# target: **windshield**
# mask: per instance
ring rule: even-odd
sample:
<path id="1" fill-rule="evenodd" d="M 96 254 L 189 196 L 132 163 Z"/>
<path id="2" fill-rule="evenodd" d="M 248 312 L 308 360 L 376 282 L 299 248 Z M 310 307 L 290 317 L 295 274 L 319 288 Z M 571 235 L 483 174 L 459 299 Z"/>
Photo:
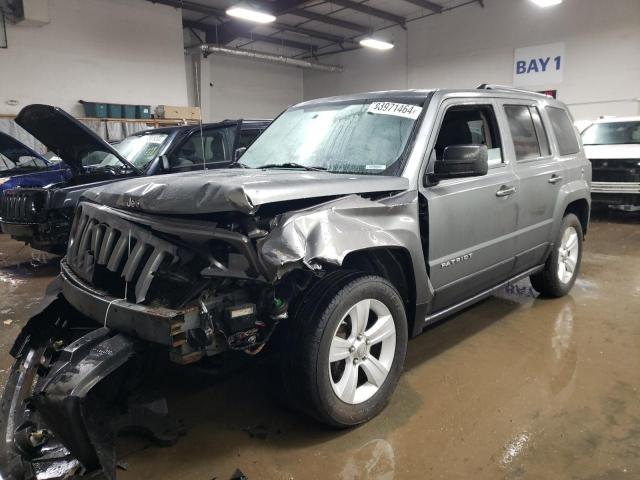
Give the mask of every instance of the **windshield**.
<path id="1" fill-rule="evenodd" d="M 25 154 L 19 156 L 15 162 L 3 154 L 0 154 L 0 171 L 17 170 L 25 171 L 28 170 L 37 170 L 46 168 L 48 166 L 44 161 L 25 152 Z"/>
<path id="2" fill-rule="evenodd" d="M 120 154 L 138 169 L 143 170 L 155 158 L 168 135 L 164 133 L 152 133 L 150 134 L 134 135 L 126 138 L 118 143 L 112 145 Z M 103 152 L 95 152 L 102 155 L 101 160 L 92 162 L 88 157 L 82 162 L 86 165 L 94 165 L 98 168 L 107 167 L 122 167 L 122 163 L 113 154 L 107 154 L 105 157 Z"/>
<path id="3" fill-rule="evenodd" d="M 629 144 L 640 144 L 640 121 L 631 121 L 627 122 L 617 122 L 593 124 L 582 133 L 582 140 L 585 145 L 606 145 Z"/>
<path id="4" fill-rule="evenodd" d="M 249 168 L 279 167 L 322 169 L 332 172 L 345 173 L 400 175 L 404 151 L 422 109 L 423 99 L 413 99 L 380 102 L 371 100 L 321 104 L 292 108 L 281 115 L 248 149 L 242 156 L 240 165 Z"/>

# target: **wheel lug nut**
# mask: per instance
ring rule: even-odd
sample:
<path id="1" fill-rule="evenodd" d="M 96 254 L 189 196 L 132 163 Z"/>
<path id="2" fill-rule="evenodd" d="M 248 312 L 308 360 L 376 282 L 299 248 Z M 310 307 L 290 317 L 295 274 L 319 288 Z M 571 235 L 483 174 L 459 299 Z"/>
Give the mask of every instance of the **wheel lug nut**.
<path id="1" fill-rule="evenodd" d="M 367 338 L 365 341 L 366 346 L 367 345 L 370 345 L 371 343 L 370 339 Z"/>
<path id="2" fill-rule="evenodd" d="M 358 365 L 359 361 L 359 359 L 355 358 L 353 361 L 354 365 Z"/>
<path id="3" fill-rule="evenodd" d="M 363 338 L 363 336 L 362 335 L 358 335 L 357 338 L 357 340 L 361 341 Z"/>
<path id="4" fill-rule="evenodd" d="M 349 346 L 349 353 L 354 353 L 355 351 L 355 347 L 351 346 L 350 348 Z"/>

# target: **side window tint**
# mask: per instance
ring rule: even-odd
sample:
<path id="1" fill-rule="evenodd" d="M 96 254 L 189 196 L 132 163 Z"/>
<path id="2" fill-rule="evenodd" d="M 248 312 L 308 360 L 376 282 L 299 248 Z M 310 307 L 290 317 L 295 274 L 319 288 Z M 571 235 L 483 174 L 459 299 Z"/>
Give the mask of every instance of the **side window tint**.
<path id="1" fill-rule="evenodd" d="M 235 136 L 236 126 L 235 126 L 207 130 L 203 131 L 202 135 L 198 132 L 192 134 L 176 152 L 172 156 L 170 160 L 171 167 L 179 169 L 202 168 L 204 163 L 213 167 L 223 163 L 231 161 L 233 154 L 233 147 Z"/>
<path id="2" fill-rule="evenodd" d="M 443 119 L 435 146 L 436 159 L 442 159 L 445 147 L 456 145 L 486 145 L 488 149 L 489 166 L 502 163 L 503 159 L 501 141 L 493 107 L 489 105 L 453 106 L 447 110 Z"/>
<path id="3" fill-rule="evenodd" d="M 555 107 L 546 107 L 551 123 L 554 132 L 558 143 L 559 151 L 560 155 L 570 155 L 579 152 L 579 145 L 574 127 L 568 114 L 564 109 Z"/>
<path id="4" fill-rule="evenodd" d="M 246 148 L 250 146 L 255 140 L 261 132 L 260 130 L 243 130 L 240 134 L 238 141 L 237 148 Z"/>
<path id="5" fill-rule="evenodd" d="M 540 147 L 533 119 L 529 107 L 524 105 L 505 105 L 504 108 L 508 121 L 517 160 L 535 159 L 541 156 Z"/>
<path id="6" fill-rule="evenodd" d="M 539 111 L 537 107 L 530 107 L 530 110 L 539 142 L 542 157 L 543 156 L 549 156 L 551 153 L 547 135 Z"/>

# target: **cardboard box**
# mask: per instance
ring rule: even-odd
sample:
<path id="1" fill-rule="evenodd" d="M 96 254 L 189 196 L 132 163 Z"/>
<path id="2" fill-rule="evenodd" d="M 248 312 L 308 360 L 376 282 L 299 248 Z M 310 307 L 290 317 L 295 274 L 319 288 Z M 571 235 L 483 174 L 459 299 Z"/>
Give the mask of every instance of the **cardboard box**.
<path id="1" fill-rule="evenodd" d="M 187 107 L 163 105 L 158 105 L 156 108 L 156 118 L 182 120 L 200 120 L 201 116 L 201 111 L 199 107 Z"/>

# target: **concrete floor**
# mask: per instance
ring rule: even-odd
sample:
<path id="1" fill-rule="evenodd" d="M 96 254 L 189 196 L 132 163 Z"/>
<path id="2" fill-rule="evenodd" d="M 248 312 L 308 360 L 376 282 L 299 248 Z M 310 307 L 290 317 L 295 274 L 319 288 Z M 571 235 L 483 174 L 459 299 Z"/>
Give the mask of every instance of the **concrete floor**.
<path id="1" fill-rule="evenodd" d="M 237 467 L 251 479 L 384 479 L 401 478 L 494 479 L 499 478 L 640 479 L 640 217 L 614 215 L 594 219 L 585 246 L 581 275 L 569 297 L 555 300 L 537 299 L 527 280 L 508 288 L 504 292 L 434 327 L 409 344 L 406 371 L 389 406 L 378 418 L 359 428 L 334 432 L 284 408 L 268 379 L 268 365 L 260 364 L 200 389 L 190 383 L 172 393 L 172 412 L 185 420 L 190 430 L 174 448 L 161 449 L 131 437 L 120 440 L 118 450 L 129 471 L 119 471 L 118 479 L 144 478 L 197 480 L 228 479 Z M 45 263 L 5 237 L 0 237 L 0 383 L 4 383 L 11 360 L 6 352 L 23 324 L 36 308 L 46 285 L 56 273 L 56 261 Z"/>

